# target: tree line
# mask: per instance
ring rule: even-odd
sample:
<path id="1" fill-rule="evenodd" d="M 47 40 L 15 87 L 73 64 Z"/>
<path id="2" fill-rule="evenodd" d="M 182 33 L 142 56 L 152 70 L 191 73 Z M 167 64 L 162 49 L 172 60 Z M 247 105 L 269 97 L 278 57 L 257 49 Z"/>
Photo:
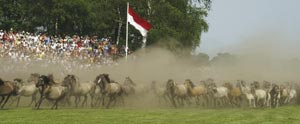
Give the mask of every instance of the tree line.
<path id="1" fill-rule="evenodd" d="M 126 3 L 129 2 L 131 7 L 142 17 L 148 20 L 153 25 L 153 29 L 148 34 L 147 46 L 156 43 L 163 45 L 172 50 L 180 48 L 191 50 L 199 46 L 201 33 L 208 30 L 208 25 L 205 19 L 211 6 L 211 0 L 0 0 L 0 29 L 9 30 L 11 28 L 18 31 L 23 30 L 31 32 L 37 32 L 39 27 L 49 34 L 62 35 L 67 34 L 90 35 L 111 36 L 115 41 L 119 41 L 120 44 L 124 44 L 126 32 Z M 142 38 L 138 31 L 131 26 L 129 26 L 130 35 L 129 36 L 131 49 L 135 49 L 140 47 Z"/>

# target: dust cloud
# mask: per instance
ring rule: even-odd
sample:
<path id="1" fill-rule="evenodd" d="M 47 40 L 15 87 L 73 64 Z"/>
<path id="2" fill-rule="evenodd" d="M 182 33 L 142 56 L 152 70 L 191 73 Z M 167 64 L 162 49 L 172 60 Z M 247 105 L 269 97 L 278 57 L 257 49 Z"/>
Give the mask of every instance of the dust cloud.
<path id="1" fill-rule="evenodd" d="M 146 107 L 161 106 L 158 99 L 154 94 L 148 93 L 152 81 L 156 81 L 160 87 L 164 88 L 165 82 L 169 79 L 173 79 L 178 83 L 183 83 L 185 79 L 191 79 L 196 84 L 208 78 L 213 78 L 219 85 L 224 83 L 225 81 L 229 81 L 233 83 L 237 80 L 242 79 L 251 82 L 255 80 L 260 81 L 267 80 L 276 83 L 282 83 L 287 81 L 296 83 L 299 81 L 300 67 L 300 61 L 297 57 L 296 53 L 292 54 L 288 52 L 287 48 L 282 46 L 284 38 L 279 35 L 259 35 L 248 39 L 229 50 L 233 53 L 226 57 L 217 56 L 211 59 L 210 63 L 207 65 L 194 64 L 196 63 L 192 57 L 179 56 L 165 49 L 158 47 L 150 47 L 136 52 L 130 55 L 127 60 L 124 58 L 119 60 L 117 65 L 111 66 L 92 66 L 88 69 L 72 68 L 67 71 L 63 70 L 68 64 L 50 64 L 45 60 L 34 63 L 39 66 L 26 67 L 26 64 L 19 63 L 15 65 L 3 59 L 1 61 L 2 70 L 6 66 L 13 68 L 13 70 L 8 72 L 4 70 L 0 71 L 1 78 L 8 80 L 18 77 L 25 79 L 28 79 L 30 73 L 34 73 L 47 74 L 52 73 L 57 81 L 61 81 L 66 74 L 74 74 L 78 76 L 81 82 L 93 81 L 98 74 L 104 73 L 108 73 L 112 79 L 120 83 L 124 81 L 127 76 L 131 77 L 133 81 L 137 84 L 137 93 L 144 92 L 144 95 L 138 98 L 127 98 L 135 100 L 126 100 L 129 105 L 137 107 L 137 106 Z"/>

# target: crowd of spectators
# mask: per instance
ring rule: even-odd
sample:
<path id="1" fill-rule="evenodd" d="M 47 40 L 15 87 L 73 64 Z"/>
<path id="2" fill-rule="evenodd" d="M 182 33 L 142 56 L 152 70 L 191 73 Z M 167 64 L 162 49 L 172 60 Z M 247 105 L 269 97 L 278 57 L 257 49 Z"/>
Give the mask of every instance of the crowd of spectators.
<path id="1" fill-rule="evenodd" d="M 125 55 L 125 46 L 118 47 L 114 41 L 109 37 L 90 36 L 86 35 L 85 36 L 73 35 L 63 35 L 65 36 L 57 35 L 49 35 L 45 33 L 40 33 L 36 34 L 23 31 L 18 32 L 11 30 L 8 31 L 0 30 L 0 58 L 9 58 L 13 62 L 34 62 L 44 60 L 46 60 L 52 63 L 72 62 L 78 65 L 113 65 L 117 64 L 117 59 Z"/>

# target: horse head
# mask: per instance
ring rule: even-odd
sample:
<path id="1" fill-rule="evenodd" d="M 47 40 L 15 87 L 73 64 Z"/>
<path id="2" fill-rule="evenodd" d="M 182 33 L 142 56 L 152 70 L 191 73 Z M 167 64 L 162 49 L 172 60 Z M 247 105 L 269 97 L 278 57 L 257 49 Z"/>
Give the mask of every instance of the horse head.
<path id="1" fill-rule="evenodd" d="M 13 80 L 15 83 L 19 83 L 23 84 L 24 83 L 22 79 L 18 78 L 16 78 Z"/>
<path id="2" fill-rule="evenodd" d="M 40 75 L 41 74 L 35 73 L 31 73 L 29 79 L 26 81 L 29 83 L 33 82 L 36 83 L 38 82 Z"/>
<path id="3" fill-rule="evenodd" d="M 62 82 L 62 85 L 65 86 L 70 86 L 71 84 L 71 75 L 67 75 Z"/>
<path id="4" fill-rule="evenodd" d="M 275 84 L 274 84 L 271 90 L 272 92 L 276 93 L 280 93 L 281 90 L 279 86 Z"/>
<path id="5" fill-rule="evenodd" d="M 233 85 L 229 82 L 226 82 L 224 85 L 224 87 L 228 88 L 229 90 L 233 89 Z"/>
<path id="6" fill-rule="evenodd" d="M 108 80 L 110 81 L 109 76 L 108 78 L 108 74 L 102 74 L 98 75 L 94 81 L 95 84 L 99 86 L 103 94 L 105 91 L 106 90 L 104 90 L 106 86 L 106 83 L 109 83 Z"/>
<path id="7" fill-rule="evenodd" d="M 136 86 L 136 85 L 130 77 L 129 76 L 125 78 L 125 80 L 124 84 L 127 85 L 131 85 Z"/>
<path id="8" fill-rule="evenodd" d="M 195 86 L 191 80 L 190 79 L 186 79 L 184 83 L 185 85 L 191 88 L 195 87 Z"/>
<path id="9" fill-rule="evenodd" d="M 169 79 L 167 82 L 166 87 L 167 89 L 171 89 L 174 88 L 175 84 L 174 80 L 173 79 Z"/>
<path id="10" fill-rule="evenodd" d="M 266 81 L 263 81 L 263 88 L 269 89 L 270 87 L 271 89 L 271 85 L 272 86 L 270 82 Z"/>

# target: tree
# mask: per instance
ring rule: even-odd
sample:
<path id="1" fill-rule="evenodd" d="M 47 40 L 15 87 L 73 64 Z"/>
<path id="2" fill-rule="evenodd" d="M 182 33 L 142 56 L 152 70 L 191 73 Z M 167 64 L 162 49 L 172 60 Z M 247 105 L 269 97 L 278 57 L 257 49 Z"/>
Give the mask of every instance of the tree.
<path id="1" fill-rule="evenodd" d="M 158 44 L 166 47 L 174 51 L 185 49 L 190 51 L 197 47 L 200 43 L 201 33 L 208 30 L 208 25 L 204 18 L 206 17 L 211 5 L 211 0 L 0 0 L 0 28 L 8 30 L 9 28 L 13 28 L 17 30 L 25 30 L 33 32 L 36 31 L 36 27 L 44 27 L 49 34 L 78 34 L 82 35 L 86 34 L 91 35 L 110 36 L 115 40 L 119 40 L 121 45 L 125 43 L 125 36 L 126 31 L 125 27 L 126 23 L 126 3 L 130 2 L 131 7 L 142 17 L 148 20 L 153 25 L 153 29 L 148 34 L 148 38 L 147 45 Z M 142 38 L 138 31 L 131 26 L 129 26 L 130 33 L 129 44 L 132 50 L 140 48 Z"/>

